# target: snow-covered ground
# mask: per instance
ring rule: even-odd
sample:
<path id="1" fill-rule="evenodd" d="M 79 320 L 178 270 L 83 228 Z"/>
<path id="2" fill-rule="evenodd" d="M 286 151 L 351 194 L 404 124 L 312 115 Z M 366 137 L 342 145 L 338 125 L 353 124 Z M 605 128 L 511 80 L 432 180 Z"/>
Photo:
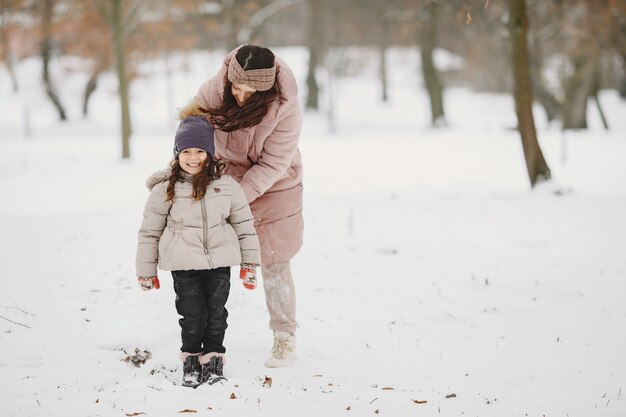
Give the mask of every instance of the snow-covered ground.
<path id="1" fill-rule="evenodd" d="M 132 89 L 134 130 L 131 161 L 120 160 L 114 79 L 107 75 L 94 96 L 89 120 L 80 120 L 78 113 L 82 77 L 79 63 L 68 61 L 55 69 L 73 122 L 59 125 L 38 84 L 39 63 L 27 60 L 18 67 L 21 91 L 12 93 L 6 71 L 0 69 L 0 241 L 3 254 L 0 273 L 0 416 L 174 416 L 187 409 L 206 416 L 367 416 L 626 416 L 626 104 L 612 91 L 601 95 L 612 129 L 604 132 L 594 109 L 590 108 L 591 130 L 564 134 L 544 121 L 540 108 L 536 113 L 541 145 L 556 180 L 530 192 L 510 97 L 455 89 L 445 92 L 450 128 L 430 130 L 427 100 L 414 66 L 391 66 L 391 102 L 380 104 L 374 69 L 355 78 L 334 79 L 337 131 L 331 135 L 325 116 L 307 113 L 300 147 L 305 161 L 305 246 L 293 262 L 298 295 L 298 364 L 285 370 L 262 367 L 272 343 L 262 289 L 250 293 L 234 279 L 229 303 L 228 360 L 225 370 L 228 382 L 195 390 L 177 386 L 181 371 L 178 363 L 179 331 L 170 274 L 161 273 L 162 290 L 145 293 L 136 288 L 134 273 L 136 234 L 147 193 L 143 179 L 167 163 L 172 143 L 173 113 L 216 68 L 224 52 L 173 58 L 168 64 L 175 75 L 168 81 L 163 76 L 165 62 L 145 66 L 146 78 L 135 81 Z M 307 55 L 300 49 L 278 50 L 304 82 Z M 139 369 L 122 360 L 136 348 L 152 351 L 152 357 Z M 24 136 L 25 118 L 30 120 L 31 136 Z M 389 59 L 400 59 L 404 51 L 393 51 Z"/>

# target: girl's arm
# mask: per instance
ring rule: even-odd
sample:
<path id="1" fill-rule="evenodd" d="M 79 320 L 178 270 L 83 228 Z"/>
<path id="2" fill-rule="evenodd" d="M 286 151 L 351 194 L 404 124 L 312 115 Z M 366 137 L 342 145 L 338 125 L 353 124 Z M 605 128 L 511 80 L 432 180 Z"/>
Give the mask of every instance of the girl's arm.
<path id="1" fill-rule="evenodd" d="M 260 248 L 258 239 L 254 225 L 254 220 L 248 203 L 242 189 L 233 178 L 232 180 L 234 190 L 228 222 L 230 223 L 238 237 L 242 259 L 242 263 L 246 263 L 259 265 L 261 263 L 260 254 Z"/>
<path id="2" fill-rule="evenodd" d="M 157 267 L 159 255 L 158 250 L 159 241 L 166 225 L 166 221 L 172 202 L 166 202 L 165 188 L 167 183 L 161 183 L 154 186 L 146 202 L 143 215 L 143 220 L 138 233 L 138 240 L 136 260 L 136 275 L 139 277 L 150 277 L 157 276 Z"/>

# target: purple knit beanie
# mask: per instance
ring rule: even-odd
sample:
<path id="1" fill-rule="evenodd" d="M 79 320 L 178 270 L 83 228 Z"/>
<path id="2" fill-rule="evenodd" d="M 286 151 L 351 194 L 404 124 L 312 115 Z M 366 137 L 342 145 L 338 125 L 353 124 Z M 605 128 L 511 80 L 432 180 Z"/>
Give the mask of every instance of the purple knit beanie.
<path id="1" fill-rule="evenodd" d="M 212 158 L 215 154 L 214 139 L 214 130 L 205 117 L 199 116 L 190 116 L 181 121 L 175 135 L 174 156 L 177 160 L 181 151 L 190 148 L 198 148 L 206 151 Z"/>

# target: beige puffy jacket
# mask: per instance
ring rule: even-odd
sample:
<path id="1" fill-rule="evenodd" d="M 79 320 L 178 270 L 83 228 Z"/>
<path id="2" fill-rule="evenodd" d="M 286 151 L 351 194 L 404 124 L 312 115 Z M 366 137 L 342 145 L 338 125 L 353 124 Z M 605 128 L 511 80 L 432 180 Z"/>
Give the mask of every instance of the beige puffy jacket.
<path id="1" fill-rule="evenodd" d="M 192 189 L 191 176 L 186 177 L 184 182 L 177 182 L 175 186 L 175 197 L 173 202 L 166 201 L 169 169 L 153 174 L 146 183 L 151 192 L 144 209 L 143 220 L 139 231 L 136 261 L 136 276 L 157 276 L 157 263 L 162 270 L 190 270 L 213 269 L 219 267 L 238 265 L 242 262 L 260 264 L 260 248 L 250 209 L 242 189 L 232 177 L 225 175 L 211 182 L 203 199 L 198 201 L 191 198 Z"/>

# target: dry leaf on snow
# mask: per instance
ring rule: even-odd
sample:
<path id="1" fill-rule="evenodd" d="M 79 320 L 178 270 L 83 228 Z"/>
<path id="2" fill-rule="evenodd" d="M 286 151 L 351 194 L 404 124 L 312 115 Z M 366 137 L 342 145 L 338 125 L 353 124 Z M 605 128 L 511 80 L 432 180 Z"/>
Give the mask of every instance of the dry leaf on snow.
<path id="1" fill-rule="evenodd" d="M 230 398 L 231 399 L 235 399 L 238 397 L 233 393 L 231 393 Z"/>
<path id="2" fill-rule="evenodd" d="M 263 385 L 264 387 L 268 387 L 268 388 L 272 386 L 272 378 L 267 376 L 265 376 L 265 381 L 264 379 Z"/>
<path id="3" fill-rule="evenodd" d="M 414 403 L 419 404 L 425 404 L 428 402 L 425 400 L 412 400 Z"/>
<path id="4" fill-rule="evenodd" d="M 185 409 L 178 412 L 179 413 L 197 413 L 197 410 L 189 409 Z"/>
<path id="5" fill-rule="evenodd" d="M 133 417 L 141 415 L 145 415 L 145 413 L 143 412 L 134 412 L 132 413 L 126 413 L 125 415 L 129 417 Z"/>

